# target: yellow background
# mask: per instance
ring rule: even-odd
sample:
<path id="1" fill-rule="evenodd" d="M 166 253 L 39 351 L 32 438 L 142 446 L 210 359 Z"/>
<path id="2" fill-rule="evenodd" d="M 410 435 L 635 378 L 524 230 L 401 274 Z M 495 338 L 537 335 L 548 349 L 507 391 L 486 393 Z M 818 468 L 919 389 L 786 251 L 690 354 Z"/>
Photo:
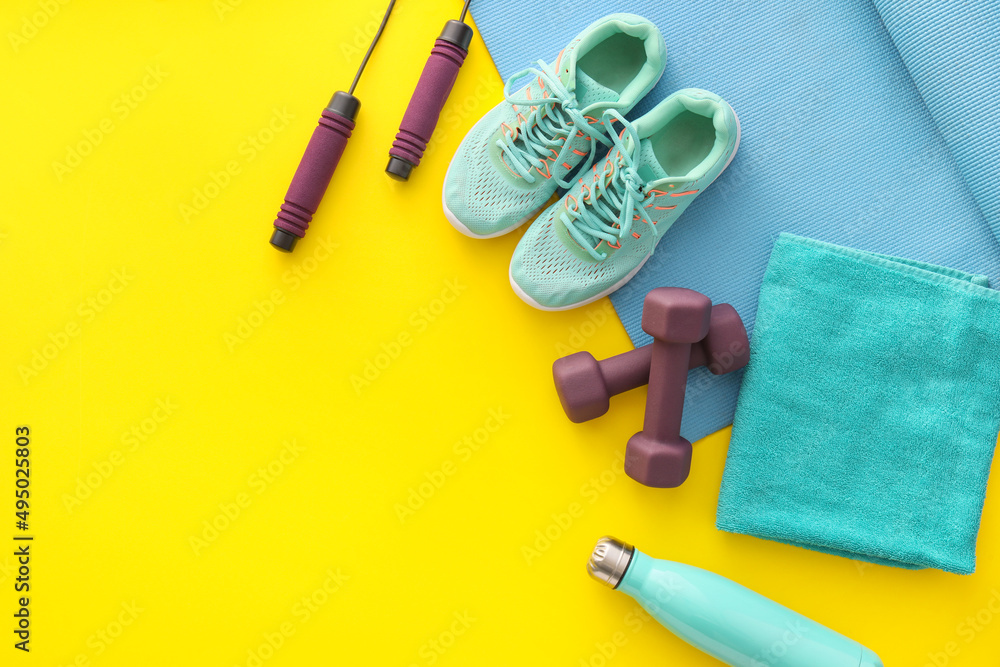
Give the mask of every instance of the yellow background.
<path id="1" fill-rule="evenodd" d="M 3 214 L 0 218 L 3 341 L 2 488 L 13 488 L 14 427 L 26 423 L 32 430 L 32 652 L 13 650 L 13 547 L 0 551 L 1 664 L 73 665 L 716 665 L 637 613 L 634 601 L 588 580 L 583 565 L 595 540 L 606 532 L 633 542 L 650 555 L 692 563 L 725 575 L 871 646 L 891 665 L 1000 665 L 1000 508 L 993 492 L 984 513 L 975 576 L 874 566 L 715 530 L 714 514 L 729 430 L 698 442 L 691 479 L 678 490 L 645 489 L 619 472 L 625 441 L 641 425 L 643 391 L 616 399 L 608 417 L 580 426 L 564 418 L 551 385 L 550 364 L 560 355 L 583 347 L 603 358 L 630 346 L 607 300 L 568 313 L 541 313 L 522 304 L 507 286 L 507 263 L 519 235 L 477 242 L 455 233 L 440 214 L 440 187 L 448 160 L 469 127 L 502 97 L 501 82 L 477 34 L 425 161 L 403 185 L 382 174 L 388 149 L 432 41 L 461 3 L 400 2 L 357 92 L 363 103 L 359 124 L 313 226 L 292 256 L 268 246 L 272 221 L 317 118 L 334 90 L 347 87 L 385 4 L 378 1 L 85 2 L 81 0 L 18 0 L 2 3 Z M 2 540 L 13 545 L 13 495 L 2 489 Z"/>

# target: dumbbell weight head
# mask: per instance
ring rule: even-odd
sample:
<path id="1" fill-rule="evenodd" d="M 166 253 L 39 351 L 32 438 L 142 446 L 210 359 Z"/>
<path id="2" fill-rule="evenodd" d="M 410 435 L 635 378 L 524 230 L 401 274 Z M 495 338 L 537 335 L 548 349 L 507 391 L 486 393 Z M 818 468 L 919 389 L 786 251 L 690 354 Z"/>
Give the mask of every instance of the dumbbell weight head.
<path id="1" fill-rule="evenodd" d="M 655 342 L 663 342 L 692 345 L 705 338 L 710 328 L 712 305 L 711 300 L 705 295 L 690 289 L 673 287 L 660 287 L 652 290 L 645 296 L 641 322 L 642 330 L 652 336 Z"/>
<path id="2" fill-rule="evenodd" d="M 749 345 L 748 336 L 744 323 L 733 306 L 729 304 L 719 304 L 712 307 L 711 321 L 708 333 L 692 350 L 692 360 L 696 355 L 696 350 L 704 355 L 704 360 L 701 365 L 706 365 L 709 371 L 716 375 L 723 375 L 744 368 L 749 361 Z"/>
<path id="3" fill-rule="evenodd" d="M 609 397 L 642 385 L 648 382 L 651 346 L 644 346 L 599 362 L 589 352 L 583 351 L 556 360 L 553 365 L 553 376 L 558 396 L 565 412 L 571 421 L 578 424 L 598 417 L 609 411 Z"/>
<path id="4" fill-rule="evenodd" d="M 643 430 L 630 437 L 626 447 L 624 468 L 628 476 L 646 486 L 657 488 L 676 488 L 686 480 L 690 473 L 693 450 L 692 444 L 684 438 L 678 437 L 667 443 L 652 437 Z"/>

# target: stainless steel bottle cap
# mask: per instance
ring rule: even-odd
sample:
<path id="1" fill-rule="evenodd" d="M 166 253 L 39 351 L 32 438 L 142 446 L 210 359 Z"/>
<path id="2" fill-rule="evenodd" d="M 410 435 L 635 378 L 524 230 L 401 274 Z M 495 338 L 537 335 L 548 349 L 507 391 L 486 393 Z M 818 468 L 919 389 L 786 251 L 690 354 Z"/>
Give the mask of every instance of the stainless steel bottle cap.
<path id="1" fill-rule="evenodd" d="M 598 541 L 587 564 L 588 575 L 612 588 L 617 587 L 625 573 L 632 557 L 634 550 L 633 546 L 627 544 L 613 537 L 605 536 Z"/>

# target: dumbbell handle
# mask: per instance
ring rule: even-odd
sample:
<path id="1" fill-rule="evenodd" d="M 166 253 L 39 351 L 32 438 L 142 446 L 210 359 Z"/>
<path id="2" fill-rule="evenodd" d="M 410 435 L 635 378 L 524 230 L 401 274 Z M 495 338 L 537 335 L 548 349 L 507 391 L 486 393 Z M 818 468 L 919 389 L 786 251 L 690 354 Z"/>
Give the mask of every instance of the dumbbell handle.
<path id="1" fill-rule="evenodd" d="M 648 385 L 646 409 L 644 413 L 643 432 L 657 439 L 676 439 L 679 435 L 679 427 L 682 415 L 691 354 L 696 345 L 661 341 L 654 341 L 651 345 L 650 367 L 657 369 L 658 378 Z"/>
<path id="2" fill-rule="evenodd" d="M 652 352 L 652 344 L 648 344 L 598 362 L 608 390 L 609 396 L 614 396 L 639 387 L 648 384 Z M 689 363 L 689 371 L 707 364 L 708 360 L 702 342 L 692 345 Z"/>
<path id="3" fill-rule="evenodd" d="M 386 171 L 391 176 L 400 180 L 407 180 L 411 169 L 419 164 L 436 126 L 441 112 L 455 83 L 458 73 L 466 57 L 472 30 L 466 24 L 456 21 L 449 21 L 443 33 L 436 41 L 408 105 L 389 153 L 391 157 Z"/>

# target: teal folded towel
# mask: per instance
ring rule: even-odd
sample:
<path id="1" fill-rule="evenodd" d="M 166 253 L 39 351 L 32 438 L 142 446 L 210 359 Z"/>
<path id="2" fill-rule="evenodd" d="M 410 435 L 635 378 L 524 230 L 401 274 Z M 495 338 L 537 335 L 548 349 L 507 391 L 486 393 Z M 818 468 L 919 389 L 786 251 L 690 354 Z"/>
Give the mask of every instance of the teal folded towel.
<path id="1" fill-rule="evenodd" d="M 873 254 L 782 233 L 773 248 L 763 283 L 751 345 L 751 359 L 742 382 L 720 494 L 717 521 L 718 529 L 760 537 L 861 560 L 913 569 L 930 567 L 966 575 L 975 570 L 975 548 L 991 462 L 1000 426 L 1000 292 L 990 289 L 986 277 L 913 261 Z"/>

